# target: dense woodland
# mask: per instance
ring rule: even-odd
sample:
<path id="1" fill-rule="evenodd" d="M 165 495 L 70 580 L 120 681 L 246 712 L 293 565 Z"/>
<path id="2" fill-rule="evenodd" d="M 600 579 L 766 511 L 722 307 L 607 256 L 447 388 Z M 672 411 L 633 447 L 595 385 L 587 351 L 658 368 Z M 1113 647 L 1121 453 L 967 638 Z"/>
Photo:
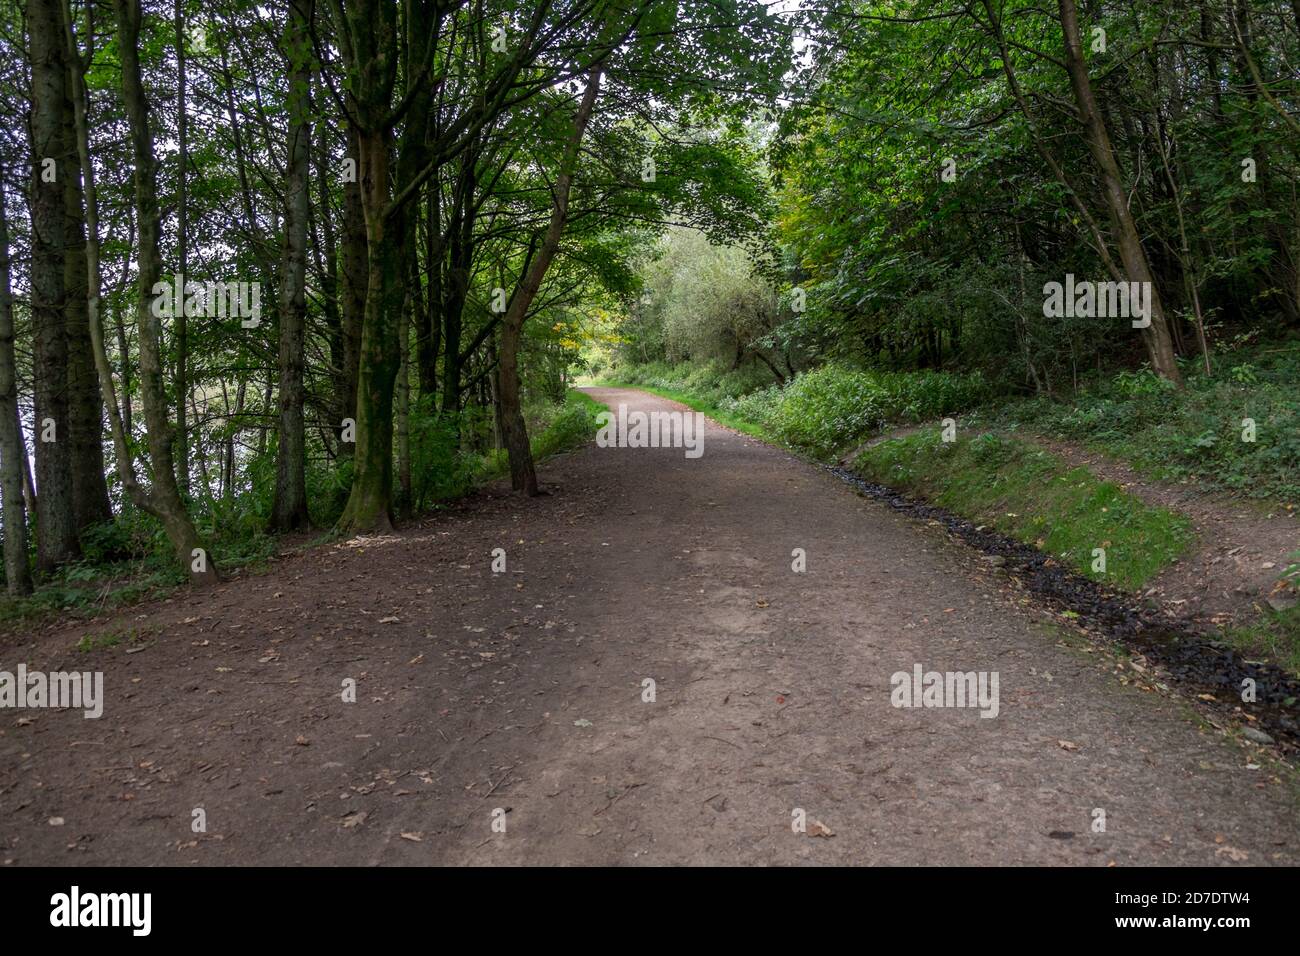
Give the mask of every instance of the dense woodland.
<path id="1" fill-rule="evenodd" d="M 766 281 L 735 292 L 738 308 L 687 287 L 707 269 L 682 237 L 661 258 L 651 291 L 668 290 L 673 274 L 682 278 L 677 292 L 663 291 L 628 326 L 633 361 L 704 355 L 708 335 L 717 357 L 754 356 L 780 378 L 827 359 L 895 368 L 982 368 L 1043 393 L 1069 392 L 1083 371 L 1137 349 L 1158 376 L 1179 382 L 1178 358 L 1197 356 L 1203 366 L 1215 333 L 1259 326 L 1293 330 L 1300 321 L 1300 199 L 1297 190 L 1300 7 L 1292 3 L 1062 3 L 1048 8 L 992 1 L 977 3 L 852 4 L 811 16 L 800 81 L 789 90 L 766 143 L 774 208 L 768 258 L 756 264 Z M 1140 336 L 1095 318 L 1042 322 L 1043 285 L 1068 273 L 1091 279 L 1152 282 L 1154 316 Z M 685 331 L 684 306 L 717 314 L 710 328 Z M 667 263 L 675 254 L 692 265 L 686 271 Z"/>
<path id="2" fill-rule="evenodd" d="M 771 405 L 782 391 L 847 368 L 897 373 L 912 412 L 945 412 L 1002 395 L 1032 394 L 1064 403 L 1094 375 L 1139 370 L 1165 390 L 1220 372 L 1217 355 L 1244 342 L 1283 342 L 1300 328 L 1300 9 L 1298 0 L 1025 3 L 1006 0 L 795 3 L 590 0 L 527 3 L 442 0 L 174 0 L 4 0 L 0 10 L 0 189 L 0 454 L 6 583 L 14 595 L 75 568 L 153 556 L 203 582 L 274 534 L 310 529 L 375 532 L 463 490 L 500 459 L 522 496 L 540 491 L 533 446 L 575 374 L 688 361 Z M 1150 325 L 1137 330 L 1126 318 L 1045 318 L 1043 288 L 1066 277 L 1150 284 Z"/>

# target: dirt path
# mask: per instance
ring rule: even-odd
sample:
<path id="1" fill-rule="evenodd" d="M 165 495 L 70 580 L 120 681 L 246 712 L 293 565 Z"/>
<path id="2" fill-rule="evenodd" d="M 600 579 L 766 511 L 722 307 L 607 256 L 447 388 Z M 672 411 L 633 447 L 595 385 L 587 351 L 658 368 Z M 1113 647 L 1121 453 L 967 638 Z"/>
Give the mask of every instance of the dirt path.
<path id="1" fill-rule="evenodd" d="M 583 449 L 542 468 L 553 495 L 526 503 L 492 492 L 389 538 L 342 544 L 289 558 L 271 573 L 143 608 L 92 629 L 98 635 L 136 627 L 147 634 L 145 649 L 73 650 L 85 627 L 48 631 L 0 651 L 0 667 L 103 669 L 106 705 L 99 721 L 66 711 L 6 711 L 0 721 L 0 854 L 5 864 L 245 863 L 394 864 L 454 863 L 1295 864 L 1300 855 L 1295 789 L 1254 751 L 1200 728 L 1179 701 L 1118 683 L 1103 656 L 1000 595 L 993 575 L 961 545 L 860 498 L 835 478 L 763 444 L 709 424 L 700 459 L 676 449 Z M 925 670 L 998 672 L 1000 711 L 993 720 L 970 708 L 892 708 L 890 675 L 919 663 Z M 599 399 L 652 411 L 681 407 L 638 392 L 592 390 Z M 493 575 L 491 550 L 505 548 L 507 572 Z M 807 834 L 791 832 L 794 810 L 807 811 Z M 793 548 L 806 550 L 807 572 L 791 571 Z M 195 807 L 206 811 L 207 833 L 191 832 Z M 356 703 L 340 699 L 344 680 L 356 680 Z M 1091 832 L 1095 809 L 1105 810 L 1106 832 Z M 493 810 L 502 810 L 506 833 L 492 832 Z M 655 702 L 643 701 L 645 678 L 655 680 Z"/>

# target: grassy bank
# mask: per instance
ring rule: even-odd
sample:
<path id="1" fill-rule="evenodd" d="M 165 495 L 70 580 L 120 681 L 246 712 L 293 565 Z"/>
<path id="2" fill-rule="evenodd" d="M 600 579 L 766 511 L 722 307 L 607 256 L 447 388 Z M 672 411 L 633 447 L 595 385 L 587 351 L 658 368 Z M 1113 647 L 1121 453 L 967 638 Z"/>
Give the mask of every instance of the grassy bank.
<path id="1" fill-rule="evenodd" d="M 539 462 L 554 455 L 584 445 L 598 430 L 596 415 L 606 407 L 577 389 L 569 389 L 562 404 L 534 405 L 525 411 L 530 437 L 530 445 L 534 459 Z M 504 449 L 497 449 L 484 456 L 480 471 L 464 493 L 487 481 L 509 474 L 508 458 Z"/>
<path id="2" fill-rule="evenodd" d="M 883 442 L 864 450 L 851 465 L 864 478 L 918 496 L 1047 552 L 1078 573 L 1129 590 L 1137 590 L 1194 544 L 1189 520 L 1165 509 L 1149 506 L 1109 482 L 1100 481 L 1084 468 L 1072 468 L 1051 454 L 1016 439 L 987 433 L 945 444 L 937 427 Z M 1098 557 L 1096 550 L 1104 551 L 1104 571 Z"/>
<path id="3" fill-rule="evenodd" d="M 1145 371 L 1123 372 L 1089 382 L 1067 401 L 1037 398 L 997 403 L 981 409 L 976 420 L 981 424 L 1007 431 L 1024 429 L 1080 443 L 1130 463 L 1142 473 L 1156 479 L 1176 482 L 1193 481 L 1251 499 L 1300 507 L 1300 343 L 1271 343 L 1264 345 L 1245 345 L 1213 355 L 1213 372 L 1207 376 L 1199 362 L 1184 362 L 1185 387 L 1179 389 Z"/>

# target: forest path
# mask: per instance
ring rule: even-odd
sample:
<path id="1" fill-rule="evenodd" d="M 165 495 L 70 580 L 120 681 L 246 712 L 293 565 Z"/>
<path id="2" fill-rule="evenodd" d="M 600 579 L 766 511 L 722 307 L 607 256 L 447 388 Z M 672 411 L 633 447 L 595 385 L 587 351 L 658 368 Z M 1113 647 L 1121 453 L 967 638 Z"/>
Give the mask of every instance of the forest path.
<path id="1" fill-rule="evenodd" d="M 0 652 L 0 668 L 103 669 L 106 707 L 97 721 L 69 711 L 7 711 L 0 723 L 0 858 L 10 864 L 244 863 L 401 864 L 443 863 L 1262 864 L 1300 862 L 1297 807 L 1290 775 L 1246 767 L 1253 755 L 1197 722 L 1183 703 L 1118 682 L 1106 657 L 1004 593 L 996 572 L 941 532 L 862 499 L 836 478 L 775 448 L 708 423 L 701 458 L 688 459 L 681 448 L 586 448 L 543 465 L 549 496 L 527 503 L 490 490 L 400 533 L 315 549 L 285 560 L 271 573 L 181 595 L 95 625 L 52 629 Z M 892 673 L 923 670 L 998 672 L 999 714 L 986 720 L 977 708 L 893 708 Z M 73 650 L 82 634 L 120 633 L 127 627 L 146 634 L 142 649 Z M 594 398 L 649 412 L 682 407 L 633 390 L 591 389 Z M 505 548 L 508 570 L 493 575 L 491 550 Z M 806 573 L 792 571 L 792 549 L 805 549 Z M 356 680 L 356 703 L 340 699 L 344 680 Z M 807 833 L 791 831 L 795 810 L 806 811 Z M 191 831 L 196 808 L 206 812 L 206 834 Z M 1091 832 L 1096 808 L 1105 811 L 1105 833 Z M 643 701 L 645 678 L 655 681 L 655 701 Z"/>

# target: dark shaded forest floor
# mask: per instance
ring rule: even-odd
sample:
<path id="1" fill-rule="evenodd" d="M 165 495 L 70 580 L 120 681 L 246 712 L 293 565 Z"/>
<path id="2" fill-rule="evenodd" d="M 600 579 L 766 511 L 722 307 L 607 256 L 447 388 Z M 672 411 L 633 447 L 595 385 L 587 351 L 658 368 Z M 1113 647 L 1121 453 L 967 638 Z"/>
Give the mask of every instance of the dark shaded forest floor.
<path id="1" fill-rule="evenodd" d="M 1005 588 L 997 573 L 944 534 L 861 499 L 833 476 L 758 441 L 709 425 L 701 459 L 687 460 L 680 449 L 582 449 L 543 468 L 550 496 L 524 503 L 495 488 L 393 536 L 352 540 L 289 557 L 268 574 L 134 608 L 110 619 L 47 629 L 4 647 L 4 668 L 103 670 L 106 705 L 99 721 L 69 710 L 6 711 L 0 724 L 0 858 L 6 864 L 842 863 L 847 864 L 1294 864 L 1300 860 L 1300 811 L 1293 771 L 1202 723 L 1182 698 L 1116 679 L 1111 657 Z M 890 706 L 891 673 L 923 669 L 1000 673 L 1000 715 L 983 720 L 976 709 L 901 709 Z M 595 397 L 648 410 L 681 407 L 641 393 L 594 389 Z M 120 645 L 78 652 L 83 637 L 131 636 Z M 491 550 L 506 550 L 507 572 L 493 575 Z M 791 571 L 793 548 L 807 551 L 807 573 Z M 807 811 L 807 832 L 791 832 L 794 810 Z M 194 809 L 206 811 L 207 833 L 192 832 Z M 356 680 L 356 703 L 341 700 L 344 680 Z M 1106 832 L 1092 832 L 1096 809 L 1105 810 Z M 644 679 L 655 680 L 656 701 L 643 701 Z"/>

